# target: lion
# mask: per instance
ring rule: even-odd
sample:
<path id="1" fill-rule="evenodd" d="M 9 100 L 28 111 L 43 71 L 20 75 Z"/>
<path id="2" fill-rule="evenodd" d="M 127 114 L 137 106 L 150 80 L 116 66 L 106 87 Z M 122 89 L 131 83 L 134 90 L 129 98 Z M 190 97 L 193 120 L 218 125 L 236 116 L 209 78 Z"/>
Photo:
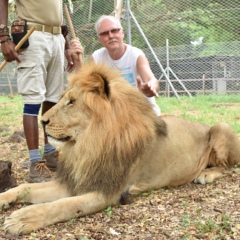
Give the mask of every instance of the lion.
<path id="1" fill-rule="evenodd" d="M 107 207 L 119 204 L 122 195 L 129 194 L 135 194 L 164 187 L 173 187 L 192 182 L 204 184 L 213 182 L 216 178 L 224 176 L 224 171 L 240 163 L 240 140 L 227 123 L 219 123 L 211 127 L 173 116 L 163 115 L 158 117 L 152 108 L 151 104 L 139 90 L 126 82 L 117 71 L 113 70 L 102 64 L 86 63 L 77 74 L 70 76 L 68 87 L 57 104 L 42 116 L 41 120 L 49 136 L 61 143 L 57 173 L 51 182 L 39 183 L 25 183 L 0 194 L 0 209 L 7 209 L 13 204 L 26 202 L 32 204 L 15 211 L 10 216 L 5 218 L 3 228 L 6 233 L 16 236 L 23 234 L 54 224 L 101 211 Z"/>

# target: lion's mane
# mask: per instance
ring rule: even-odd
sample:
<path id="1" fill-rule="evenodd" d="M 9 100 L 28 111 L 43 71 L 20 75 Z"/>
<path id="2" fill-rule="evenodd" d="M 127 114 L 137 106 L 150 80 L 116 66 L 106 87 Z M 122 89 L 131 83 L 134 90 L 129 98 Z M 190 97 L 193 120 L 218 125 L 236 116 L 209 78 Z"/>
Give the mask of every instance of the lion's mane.
<path id="1" fill-rule="evenodd" d="M 88 64 L 82 68 L 83 70 L 70 78 L 69 89 L 63 94 L 63 98 L 72 102 L 74 110 L 72 114 L 64 115 L 59 114 L 54 118 L 59 118 L 60 124 L 69 126 L 71 119 L 79 118 L 79 124 L 78 135 L 72 140 L 65 142 L 62 147 L 62 153 L 60 157 L 59 169 L 56 178 L 63 184 L 67 184 L 73 195 L 77 195 L 92 191 L 97 191 L 101 192 L 105 195 L 112 196 L 122 191 L 128 179 L 130 168 L 136 162 L 138 158 L 157 136 L 161 134 L 165 136 L 167 131 L 165 122 L 156 116 L 149 102 L 138 89 L 131 86 L 121 77 L 118 71 L 111 70 L 103 65 Z M 81 130 L 81 121 L 86 122 L 85 126 Z M 51 133 L 51 127 L 47 126 L 48 133 Z M 61 112 L 62 108 L 57 110 Z"/>

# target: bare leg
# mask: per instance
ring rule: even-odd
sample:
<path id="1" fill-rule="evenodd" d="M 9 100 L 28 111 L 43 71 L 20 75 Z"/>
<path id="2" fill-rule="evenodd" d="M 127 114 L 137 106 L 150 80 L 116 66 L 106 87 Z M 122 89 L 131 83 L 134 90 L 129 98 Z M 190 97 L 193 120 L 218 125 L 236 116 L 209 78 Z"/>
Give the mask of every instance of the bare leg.
<path id="1" fill-rule="evenodd" d="M 29 150 L 38 149 L 39 147 L 39 139 L 38 122 L 38 117 L 36 116 L 27 115 L 23 115 L 23 125 L 24 131 L 26 138 L 27 145 Z"/>

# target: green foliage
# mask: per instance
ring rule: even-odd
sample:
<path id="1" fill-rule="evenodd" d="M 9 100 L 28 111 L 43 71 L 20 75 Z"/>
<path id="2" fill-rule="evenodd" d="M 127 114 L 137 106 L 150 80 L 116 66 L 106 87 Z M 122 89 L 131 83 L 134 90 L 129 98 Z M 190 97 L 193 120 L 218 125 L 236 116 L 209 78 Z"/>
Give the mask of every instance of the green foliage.
<path id="1" fill-rule="evenodd" d="M 221 229 L 225 229 L 230 230 L 232 227 L 232 220 L 230 216 L 223 214 L 222 216 L 222 220 L 221 218 L 222 222 Z"/>
<path id="2" fill-rule="evenodd" d="M 240 37 L 239 24 L 240 26 L 239 9 L 239 0 L 187 0 L 183 1 L 169 0 L 152 0 L 148 1 L 138 0 L 130 0 L 130 9 L 148 40 L 150 44 L 153 48 L 165 47 L 167 38 L 171 46 L 188 45 L 202 37 L 204 44 L 214 43 L 239 41 Z M 68 6 L 73 6 L 71 16 L 76 35 L 80 38 L 86 56 L 91 55 L 93 51 L 101 47 L 98 42 L 94 28 L 94 24 L 99 17 L 104 14 L 114 15 L 114 1 L 110 0 L 101 1 L 97 0 L 85 1 L 87 0 L 62 0 Z M 195 57 L 222 55 L 238 56 L 239 55 L 236 51 L 232 51 L 227 44 L 222 51 L 218 45 L 208 45 L 204 46 L 192 46 L 192 53 L 190 50 L 189 55 L 194 53 L 197 48 Z M 148 48 L 133 20 L 129 15 L 127 11 L 126 1 L 123 1 L 122 22 L 127 36 L 127 21 L 129 16 L 131 24 L 131 44 L 143 49 Z M 15 15 L 13 4 L 10 4 L 9 24 L 14 19 Z"/>
<path id="3" fill-rule="evenodd" d="M 183 1 L 169 0 L 152 0 L 148 1 L 138 0 L 130 0 L 130 7 L 131 11 L 135 17 L 149 42 L 153 48 L 165 47 L 167 38 L 171 46 L 188 45 L 202 37 L 204 44 L 214 43 L 239 41 L 240 37 L 239 24 L 240 26 L 239 9 L 239 0 L 187 0 Z M 110 0 L 101 1 L 97 0 L 85 1 L 87 0 L 63 0 L 63 3 L 73 7 L 73 12 L 71 16 L 76 35 L 79 37 L 84 48 L 85 56 L 91 55 L 93 51 L 101 47 L 98 42 L 94 28 L 94 24 L 99 17 L 104 14 L 114 14 L 114 1 Z M 224 46 L 224 50 L 217 45 L 207 45 L 205 46 L 192 46 L 192 55 L 197 48 L 195 57 L 222 55 L 238 56 L 239 52 L 232 51 L 228 45 Z M 131 28 L 131 44 L 143 49 L 148 47 L 141 35 L 132 18 L 130 16 Z M 126 11 L 126 1 L 123 1 L 122 21 L 127 36 L 128 31 L 126 27 L 129 15 Z M 9 25 L 15 17 L 14 4 L 9 4 Z"/>
<path id="4" fill-rule="evenodd" d="M 187 214 L 183 214 L 182 217 L 180 224 L 185 227 L 188 227 L 190 225 L 191 221 L 191 220 Z"/>
<path id="5" fill-rule="evenodd" d="M 197 221 L 195 224 L 196 228 L 198 229 L 200 233 L 205 234 L 211 232 L 215 232 L 220 233 L 224 230 L 228 232 L 231 232 L 232 230 L 232 221 L 230 216 L 224 214 L 221 216 L 221 220 L 220 222 L 216 222 L 212 219 L 208 218 L 205 218 L 200 221 Z"/>
<path id="6" fill-rule="evenodd" d="M 198 214 L 198 216 L 193 218 L 194 217 L 191 217 L 187 214 L 182 214 L 182 217 L 180 221 L 180 225 L 187 228 L 191 227 L 196 229 L 198 234 L 204 235 L 205 234 L 210 233 L 214 233 L 219 234 L 224 236 L 226 232 L 231 232 L 233 231 L 232 226 L 232 221 L 230 217 L 230 216 L 224 214 L 221 216 L 219 217 L 221 218 L 220 221 L 216 221 L 215 219 L 207 218 L 209 217 L 203 218 Z"/>
<path id="7" fill-rule="evenodd" d="M 94 238 L 89 238 L 86 236 L 80 235 L 77 239 L 79 238 L 79 240 L 94 240 Z"/>
<path id="8" fill-rule="evenodd" d="M 68 226 L 74 226 L 76 223 L 76 218 L 71 218 L 73 219 L 70 219 L 67 223 Z"/>
<path id="9" fill-rule="evenodd" d="M 30 192 L 31 188 L 27 188 L 22 194 L 18 196 L 18 198 L 24 201 L 26 201 L 26 199 Z"/>
<path id="10" fill-rule="evenodd" d="M 113 214 L 112 207 L 110 206 L 108 207 L 104 210 L 108 217 L 112 217 Z"/>
<path id="11" fill-rule="evenodd" d="M 38 235 L 34 232 L 32 232 L 31 231 L 30 236 L 36 238 L 37 236 Z"/>
<path id="12" fill-rule="evenodd" d="M 201 232 L 200 233 L 204 234 L 210 232 L 211 232 L 215 229 L 213 228 L 216 228 L 215 223 L 212 219 L 207 218 L 201 221 L 196 223 L 196 225 L 197 229 Z"/>
<path id="13" fill-rule="evenodd" d="M 238 1 L 220 0 L 195 0 L 177 1 L 173 0 L 143 1 L 136 1 L 131 1 L 131 8 L 143 31 L 148 37 L 151 46 L 155 47 L 160 46 L 164 47 L 165 43 L 165 39 L 168 39 L 172 46 L 186 44 L 190 44 L 190 42 L 197 40 L 201 37 L 204 43 L 210 43 L 234 41 L 239 40 L 240 34 L 237 27 L 240 25 Z M 227 48 L 223 53 L 219 47 L 211 49 L 207 46 L 204 48 L 199 50 L 199 56 L 229 55 L 229 48 Z M 139 41 L 133 27 L 132 39 L 133 38 L 133 44 L 141 48 L 146 47 L 143 42 Z M 232 53 L 230 55 L 234 55 L 237 53 Z"/>

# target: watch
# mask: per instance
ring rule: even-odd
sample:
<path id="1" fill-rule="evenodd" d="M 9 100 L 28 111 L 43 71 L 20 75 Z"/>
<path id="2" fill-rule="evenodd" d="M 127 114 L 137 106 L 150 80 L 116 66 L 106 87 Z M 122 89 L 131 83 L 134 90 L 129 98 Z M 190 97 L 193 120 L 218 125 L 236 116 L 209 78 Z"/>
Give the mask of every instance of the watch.
<path id="1" fill-rule="evenodd" d="M 7 27 L 6 25 L 2 24 L 0 24 L 0 30 L 2 30 Z"/>
<path id="2" fill-rule="evenodd" d="M 2 24 L 0 24 L 0 37 L 4 36 L 9 35 L 8 27 L 6 25 Z"/>

